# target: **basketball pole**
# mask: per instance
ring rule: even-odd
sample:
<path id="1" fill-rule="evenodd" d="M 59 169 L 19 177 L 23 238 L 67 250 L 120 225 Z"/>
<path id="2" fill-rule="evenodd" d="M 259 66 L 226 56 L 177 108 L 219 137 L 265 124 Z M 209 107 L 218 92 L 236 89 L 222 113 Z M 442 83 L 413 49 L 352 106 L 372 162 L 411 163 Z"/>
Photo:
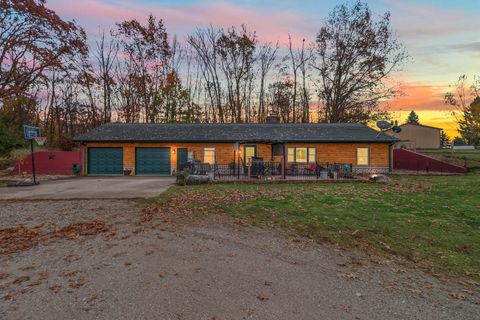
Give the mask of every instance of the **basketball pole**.
<path id="1" fill-rule="evenodd" d="M 34 185 L 36 185 L 36 181 L 35 164 L 34 147 L 33 141 L 34 141 L 33 137 L 30 141 L 31 143 L 31 149 L 32 167 L 33 181 Z"/>

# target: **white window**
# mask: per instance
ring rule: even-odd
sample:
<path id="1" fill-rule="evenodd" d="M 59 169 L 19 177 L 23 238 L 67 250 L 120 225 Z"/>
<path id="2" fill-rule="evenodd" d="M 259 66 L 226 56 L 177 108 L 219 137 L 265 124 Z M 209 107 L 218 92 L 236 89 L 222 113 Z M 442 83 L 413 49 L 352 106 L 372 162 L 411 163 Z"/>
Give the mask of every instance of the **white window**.
<path id="1" fill-rule="evenodd" d="M 295 148 L 288 148 L 288 152 L 287 161 L 291 163 L 295 162 Z"/>
<path id="2" fill-rule="evenodd" d="M 247 162 L 248 164 L 252 157 L 256 157 L 256 146 L 245 146 L 245 156 L 246 164 Z"/>
<path id="3" fill-rule="evenodd" d="M 315 163 L 316 161 L 316 148 L 308 148 L 308 162 L 311 163 Z"/>
<path id="4" fill-rule="evenodd" d="M 295 162 L 302 163 L 307 163 L 307 148 L 296 148 L 295 153 Z"/>
<path id="5" fill-rule="evenodd" d="M 203 161 L 204 163 L 215 164 L 215 148 L 210 148 L 210 147 L 208 148 L 204 148 L 204 153 L 203 151 L 204 157 Z"/>
<path id="6" fill-rule="evenodd" d="M 369 164 L 369 148 L 364 147 L 362 148 L 357 148 L 357 165 L 360 166 L 368 166 Z"/>
<path id="7" fill-rule="evenodd" d="M 291 163 L 293 162 L 300 163 L 315 163 L 316 161 L 316 149 L 314 148 L 298 147 L 291 147 L 293 148 L 288 148 L 287 161 Z"/>

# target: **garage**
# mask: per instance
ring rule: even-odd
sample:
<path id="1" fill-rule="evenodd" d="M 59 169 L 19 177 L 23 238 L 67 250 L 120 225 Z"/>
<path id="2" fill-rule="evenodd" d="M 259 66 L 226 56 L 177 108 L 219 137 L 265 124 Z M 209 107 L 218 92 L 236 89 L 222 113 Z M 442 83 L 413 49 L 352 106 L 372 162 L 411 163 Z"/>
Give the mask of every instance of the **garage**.
<path id="1" fill-rule="evenodd" d="M 166 147 L 153 147 L 149 148 L 136 148 L 135 153 L 135 173 L 138 175 L 170 175 L 170 148 Z"/>
<path id="2" fill-rule="evenodd" d="M 93 147 L 88 149 L 88 153 L 87 158 L 88 164 L 87 166 L 89 175 L 123 175 L 123 148 L 109 148 Z"/>

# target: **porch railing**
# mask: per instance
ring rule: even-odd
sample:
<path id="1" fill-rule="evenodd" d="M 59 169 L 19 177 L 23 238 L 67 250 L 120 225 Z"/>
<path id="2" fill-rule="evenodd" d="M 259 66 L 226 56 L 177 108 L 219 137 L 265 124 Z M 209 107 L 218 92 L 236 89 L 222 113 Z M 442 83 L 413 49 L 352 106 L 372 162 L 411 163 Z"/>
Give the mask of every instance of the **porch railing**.
<path id="1" fill-rule="evenodd" d="M 283 179 L 288 180 L 326 180 L 349 179 L 353 179 L 352 165 L 340 163 L 319 163 L 311 164 L 289 163 L 284 167 L 282 162 L 268 161 L 262 161 L 258 160 L 249 161 L 245 166 L 242 162 L 225 165 L 219 164 L 209 164 L 197 162 L 193 162 L 189 167 L 190 172 L 196 174 L 209 175 L 211 179 L 218 180 L 279 180 Z"/>
<path id="2" fill-rule="evenodd" d="M 289 163 L 285 171 L 285 178 L 293 180 L 316 180 L 320 179 L 324 180 L 331 179 L 353 179 L 352 164 L 336 163 L 317 163 L 311 164 Z"/>

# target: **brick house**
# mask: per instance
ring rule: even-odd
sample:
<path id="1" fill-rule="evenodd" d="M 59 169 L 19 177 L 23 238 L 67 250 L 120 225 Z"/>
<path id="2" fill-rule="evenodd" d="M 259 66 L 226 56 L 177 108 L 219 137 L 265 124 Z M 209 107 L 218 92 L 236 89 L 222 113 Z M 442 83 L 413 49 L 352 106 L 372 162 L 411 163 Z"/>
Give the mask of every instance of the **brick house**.
<path id="1" fill-rule="evenodd" d="M 328 163 L 348 164 L 354 172 L 389 172 L 392 167 L 392 147 L 396 139 L 360 124 L 326 124 L 322 123 L 300 124 L 287 124 L 275 123 L 253 124 L 147 124 L 108 123 L 73 139 L 83 145 L 83 175 L 170 175 L 184 168 L 189 161 L 196 161 L 217 166 L 244 167 L 254 159 L 279 163 L 286 170 L 298 165 L 309 166 L 313 164 Z"/>

